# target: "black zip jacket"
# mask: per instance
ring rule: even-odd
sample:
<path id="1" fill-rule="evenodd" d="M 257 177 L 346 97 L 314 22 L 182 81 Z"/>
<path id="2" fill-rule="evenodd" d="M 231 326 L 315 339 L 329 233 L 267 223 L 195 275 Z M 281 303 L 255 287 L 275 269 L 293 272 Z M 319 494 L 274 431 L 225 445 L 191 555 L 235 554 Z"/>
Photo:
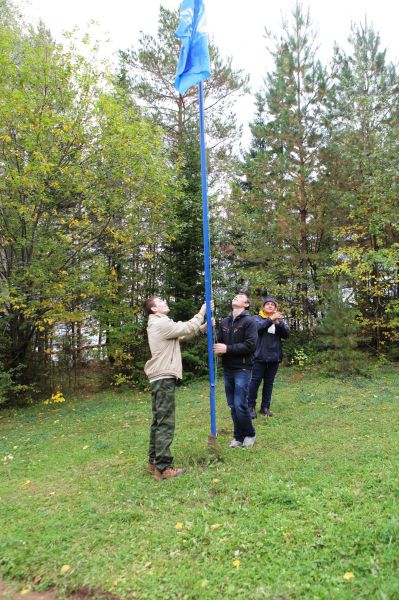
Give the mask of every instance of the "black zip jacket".
<path id="1" fill-rule="evenodd" d="M 279 325 L 275 325 L 275 334 L 268 333 L 268 328 L 274 324 L 271 318 L 265 318 L 259 315 L 255 315 L 253 319 L 256 324 L 258 333 L 258 340 L 255 353 L 255 360 L 261 362 L 281 362 L 283 356 L 282 349 L 281 338 L 286 339 L 290 336 L 290 331 L 285 321 L 281 320 Z"/>
<path id="2" fill-rule="evenodd" d="M 238 315 L 234 320 L 232 314 L 221 320 L 219 327 L 218 342 L 226 344 L 227 348 L 227 353 L 222 355 L 222 362 L 223 368 L 232 370 L 245 369 L 252 369 L 254 361 L 254 354 L 258 336 L 256 323 L 246 310 Z"/>

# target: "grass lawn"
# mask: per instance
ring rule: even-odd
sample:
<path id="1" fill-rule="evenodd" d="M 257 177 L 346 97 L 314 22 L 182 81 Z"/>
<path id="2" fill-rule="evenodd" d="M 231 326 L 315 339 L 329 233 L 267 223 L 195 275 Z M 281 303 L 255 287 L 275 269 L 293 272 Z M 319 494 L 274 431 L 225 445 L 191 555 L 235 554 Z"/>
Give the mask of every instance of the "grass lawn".
<path id="1" fill-rule="evenodd" d="M 145 470 L 150 414 L 149 393 L 103 393 L 90 397 L 69 399 L 63 404 L 0 411 L 0 575 L 7 580 L 19 580 L 22 587 L 40 590 L 56 586 L 59 597 L 83 586 L 131 599 L 207 599 L 220 598 L 321 599 L 399 599 L 399 506 L 398 502 L 399 444 L 399 369 L 374 372 L 372 379 L 332 380 L 282 369 L 276 379 L 272 419 L 257 418 L 257 440 L 253 449 L 229 449 L 231 422 L 225 403 L 221 377 L 218 382 L 217 421 L 219 434 L 215 451 L 207 448 L 209 421 L 207 382 L 180 387 L 177 392 L 177 430 L 173 447 L 177 466 L 189 466 L 188 473 L 174 480 L 156 482 Z"/>

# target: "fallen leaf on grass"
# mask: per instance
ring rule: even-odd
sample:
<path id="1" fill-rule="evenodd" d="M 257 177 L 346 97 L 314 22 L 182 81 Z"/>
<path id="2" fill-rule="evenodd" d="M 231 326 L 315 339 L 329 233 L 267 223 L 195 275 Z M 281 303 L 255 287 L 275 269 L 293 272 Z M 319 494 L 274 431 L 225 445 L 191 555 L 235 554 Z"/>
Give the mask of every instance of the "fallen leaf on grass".
<path id="1" fill-rule="evenodd" d="M 71 567 L 71 566 L 66 564 L 62 566 L 60 572 L 61 574 L 65 574 L 70 571 Z"/>
<path id="2" fill-rule="evenodd" d="M 214 479 L 212 479 L 212 483 L 216 483 L 215 484 L 220 482 L 220 480 L 216 478 Z"/>
<path id="3" fill-rule="evenodd" d="M 353 572 L 346 572 L 343 577 L 346 581 L 348 581 L 354 578 L 355 576 Z"/>
<path id="4" fill-rule="evenodd" d="M 211 526 L 211 530 L 213 531 L 221 527 L 222 527 L 222 525 L 217 523 L 216 523 Z"/>
<path id="5" fill-rule="evenodd" d="M 126 429 L 130 428 L 130 425 L 128 423 L 124 423 L 122 426 L 122 429 Z"/>
<path id="6" fill-rule="evenodd" d="M 89 448 L 89 445 L 85 445 L 82 449 L 83 450 L 85 450 Z"/>
<path id="7" fill-rule="evenodd" d="M 175 525 L 175 529 L 178 530 L 184 529 L 183 528 L 183 523 L 181 522 L 177 522 Z"/>
<path id="8" fill-rule="evenodd" d="M 233 564 L 234 568 L 238 569 L 240 566 L 240 560 L 237 559 L 233 561 Z"/>
<path id="9" fill-rule="evenodd" d="M 31 482 L 30 480 L 26 480 L 23 484 L 24 486 L 28 486 L 32 483 Z"/>

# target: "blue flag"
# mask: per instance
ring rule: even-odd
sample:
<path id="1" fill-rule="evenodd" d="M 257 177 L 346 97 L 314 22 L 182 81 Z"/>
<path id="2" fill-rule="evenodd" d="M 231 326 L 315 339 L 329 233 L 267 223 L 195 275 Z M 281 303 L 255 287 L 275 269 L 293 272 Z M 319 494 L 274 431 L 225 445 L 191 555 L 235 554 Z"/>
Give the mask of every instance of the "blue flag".
<path id="1" fill-rule="evenodd" d="M 210 76 L 210 62 L 208 44 L 208 39 L 206 31 L 205 12 L 203 0 L 183 0 L 180 9 L 180 20 L 178 28 L 175 33 L 176 38 L 180 39 L 182 43 L 180 55 L 176 73 L 175 87 L 179 93 L 183 95 L 191 86 L 202 81 Z"/>

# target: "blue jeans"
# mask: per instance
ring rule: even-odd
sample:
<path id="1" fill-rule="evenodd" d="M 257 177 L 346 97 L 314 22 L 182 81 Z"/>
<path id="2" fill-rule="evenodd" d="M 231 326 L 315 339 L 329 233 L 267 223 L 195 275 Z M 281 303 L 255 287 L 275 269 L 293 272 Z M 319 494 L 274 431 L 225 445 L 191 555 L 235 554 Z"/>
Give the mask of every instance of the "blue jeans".
<path id="1" fill-rule="evenodd" d="M 248 399 L 248 405 L 250 409 L 255 409 L 258 390 L 263 379 L 261 410 L 269 409 L 270 407 L 274 380 L 279 366 L 279 362 L 265 362 L 255 361 L 252 373 L 252 377 L 249 388 Z"/>
<path id="2" fill-rule="evenodd" d="M 230 409 L 234 427 L 234 438 L 242 443 L 245 437 L 255 437 L 255 430 L 253 426 L 249 411 L 247 398 L 249 385 L 251 378 L 251 371 L 242 369 L 238 370 L 229 370 L 225 369 L 224 374 L 225 391 L 228 405 Z"/>

